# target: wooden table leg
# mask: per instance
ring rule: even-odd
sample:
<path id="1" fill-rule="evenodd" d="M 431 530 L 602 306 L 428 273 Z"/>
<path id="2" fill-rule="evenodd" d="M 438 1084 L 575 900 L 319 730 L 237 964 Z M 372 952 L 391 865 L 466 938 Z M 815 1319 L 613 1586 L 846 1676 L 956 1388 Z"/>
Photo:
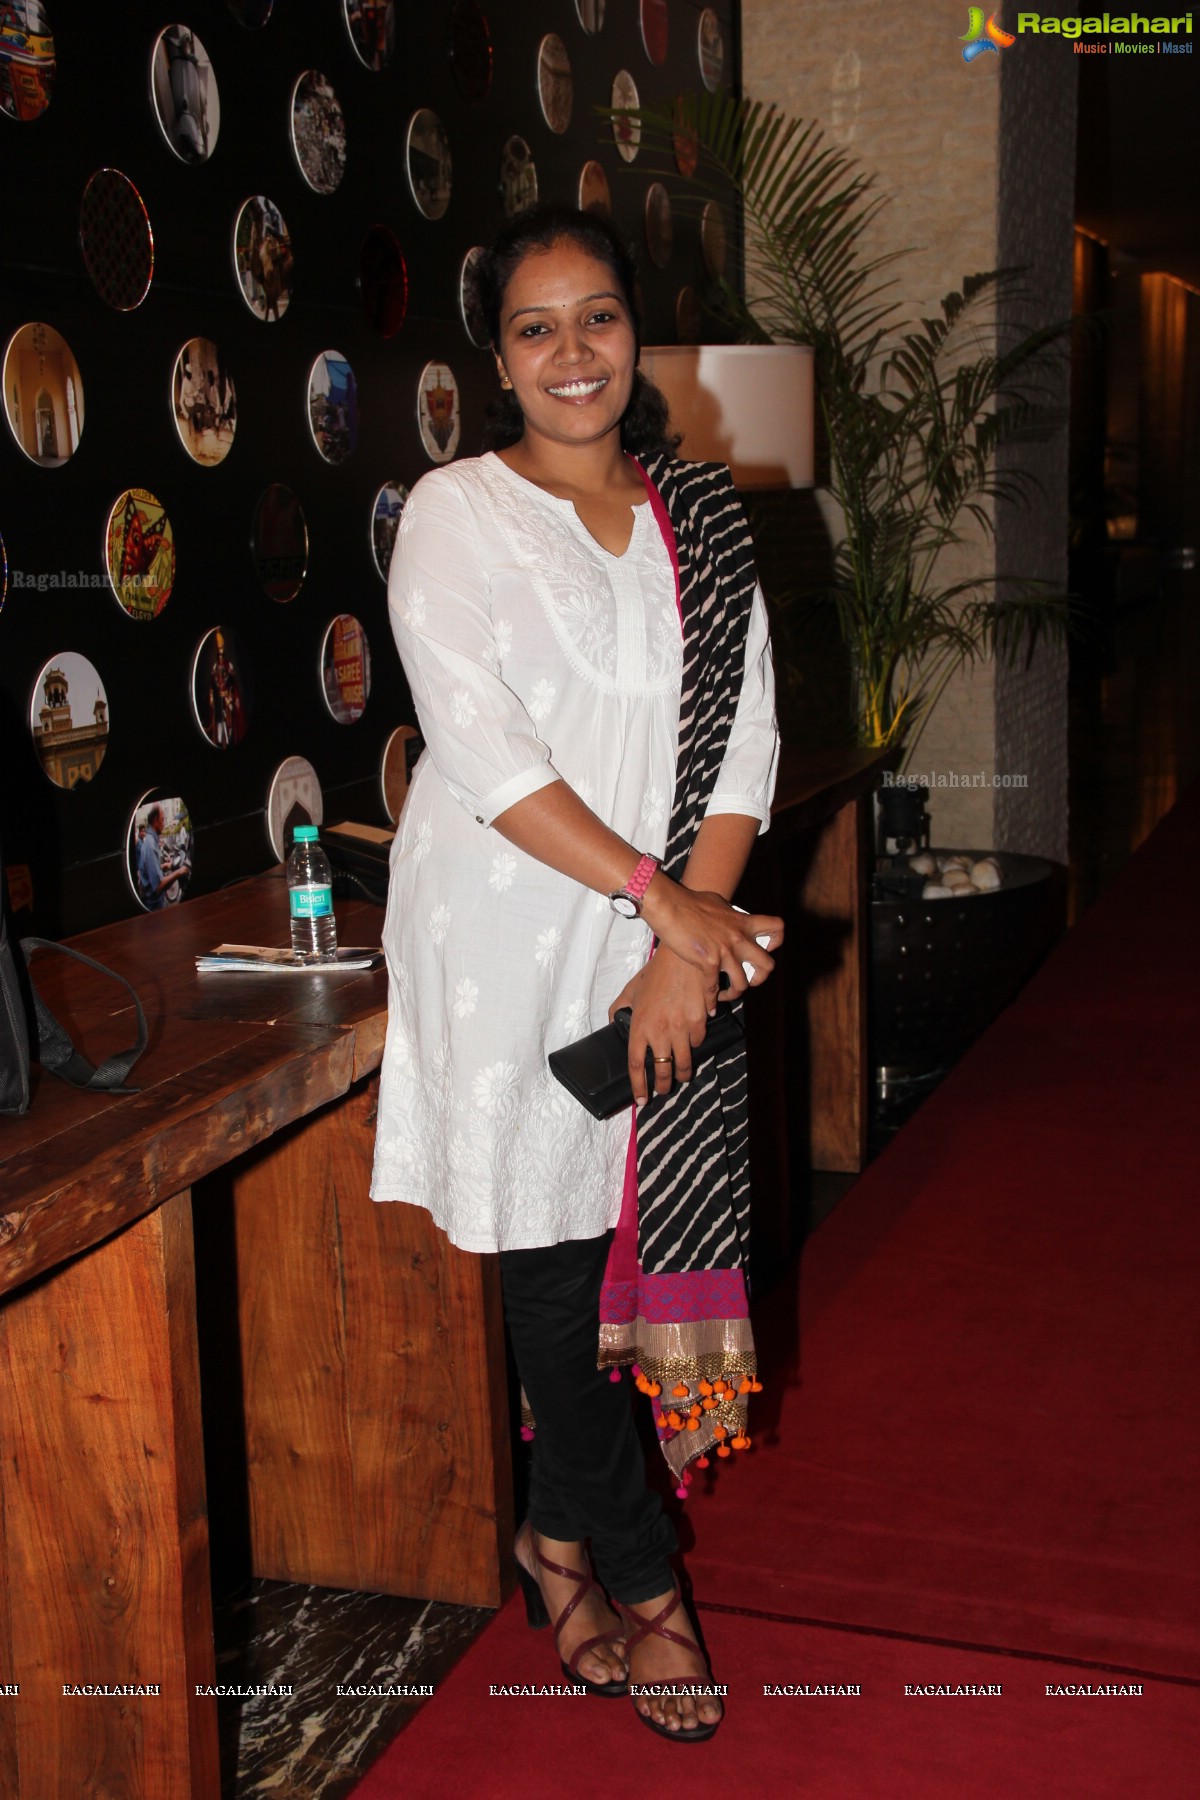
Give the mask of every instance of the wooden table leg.
<path id="1" fill-rule="evenodd" d="M 3 1531 L 0 1572 L 7 1600 L 0 1608 L 0 1652 L 9 1652 L 0 1680 L 19 1683 L 20 1697 L 0 1703 L 0 1771 L 8 1771 L 4 1793 L 31 1800 L 107 1793 L 145 1800 L 217 1800 L 220 1791 L 215 1701 L 195 1695 L 195 1686 L 215 1681 L 189 1193 L 185 1191 L 91 1251 L 10 1295 L 0 1310 L 0 1368 L 3 1374 Z M 67 1685 L 158 1687 L 145 1695 L 63 1695 Z"/>
<path id="2" fill-rule="evenodd" d="M 494 1606 L 511 1586 L 506 1567 L 513 1531 L 509 1422 L 498 1260 L 457 1251 L 419 1208 L 373 1202 L 368 1195 L 378 1084 L 376 1077 L 232 1165 L 251 1543 L 254 1572 L 262 1577 Z"/>
<path id="3" fill-rule="evenodd" d="M 867 938 L 865 879 L 869 797 L 846 803 L 819 830 L 801 892 L 802 909 L 845 926 L 835 965 L 814 978 L 808 992 L 808 1028 L 811 1063 L 811 1166 L 818 1170 L 857 1172 L 865 1166 L 868 1111 L 866 976 Z"/>

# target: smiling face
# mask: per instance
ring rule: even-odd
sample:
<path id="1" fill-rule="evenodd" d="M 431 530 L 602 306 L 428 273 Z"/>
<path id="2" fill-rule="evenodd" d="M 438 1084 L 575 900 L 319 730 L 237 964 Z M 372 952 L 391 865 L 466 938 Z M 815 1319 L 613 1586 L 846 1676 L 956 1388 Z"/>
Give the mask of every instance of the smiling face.
<path id="1" fill-rule="evenodd" d="M 530 251 L 514 271 L 503 296 L 497 362 L 501 377 L 510 382 L 525 419 L 525 436 L 560 445 L 591 443 L 618 429 L 630 398 L 637 355 L 633 321 L 617 275 L 610 266 L 567 238 L 544 250 Z"/>

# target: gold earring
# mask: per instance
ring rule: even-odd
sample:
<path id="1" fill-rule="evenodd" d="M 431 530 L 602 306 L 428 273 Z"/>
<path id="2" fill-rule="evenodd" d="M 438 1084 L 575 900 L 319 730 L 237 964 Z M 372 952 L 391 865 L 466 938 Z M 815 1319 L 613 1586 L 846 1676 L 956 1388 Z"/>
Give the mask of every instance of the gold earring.
<path id="1" fill-rule="evenodd" d="M 511 382 L 507 375 L 502 373 L 500 376 L 500 384 L 503 389 L 511 389 Z"/>

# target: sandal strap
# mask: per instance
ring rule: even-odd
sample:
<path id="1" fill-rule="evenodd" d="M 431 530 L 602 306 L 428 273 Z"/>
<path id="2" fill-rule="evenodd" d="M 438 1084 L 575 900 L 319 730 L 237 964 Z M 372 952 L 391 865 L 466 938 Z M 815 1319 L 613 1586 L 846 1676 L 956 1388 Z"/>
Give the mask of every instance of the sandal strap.
<path id="1" fill-rule="evenodd" d="M 631 1608 L 623 1603 L 619 1603 L 622 1614 L 632 1623 L 633 1629 L 626 1635 L 627 1650 L 631 1652 L 636 1645 L 649 1636 L 655 1635 L 692 1650 L 702 1657 L 702 1653 L 696 1641 L 670 1629 L 665 1625 L 665 1621 L 681 1603 L 681 1593 L 676 1579 L 672 1596 L 654 1617 L 647 1620 L 634 1613 Z"/>
<path id="2" fill-rule="evenodd" d="M 578 1661 L 585 1654 L 600 1644 L 618 1641 L 625 1634 L 618 1628 L 613 1628 L 595 1635 L 581 1642 L 575 1649 L 568 1661 L 567 1666 L 572 1675 L 578 1675 Z"/>
<path id="3" fill-rule="evenodd" d="M 556 1563 L 545 1557 L 533 1542 L 531 1534 L 530 1543 L 538 1562 L 549 1571 L 580 1584 L 552 1625 L 552 1631 L 556 1642 L 563 1628 L 588 1593 L 599 1585 L 590 1569 L 582 1570 L 572 1569 Z"/>

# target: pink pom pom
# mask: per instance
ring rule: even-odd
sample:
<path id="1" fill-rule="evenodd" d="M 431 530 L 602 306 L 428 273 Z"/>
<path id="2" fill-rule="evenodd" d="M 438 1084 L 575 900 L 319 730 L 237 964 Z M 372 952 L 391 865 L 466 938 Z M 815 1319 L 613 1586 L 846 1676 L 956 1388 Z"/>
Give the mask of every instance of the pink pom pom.
<path id="1" fill-rule="evenodd" d="M 642 1373 L 640 1367 L 636 1362 L 631 1367 L 631 1373 L 635 1381 Z"/>
<path id="2" fill-rule="evenodd" d="M 682 1485 L 675 1490 L 676 1497 L 682 1500 L 687 1499 L 687 1490 L 685 1486 Z"/>
<path id="3" fill-rule="evenodd" d="M 610 1371 L 609 1378 L 610 1382 L 615 1383 L 621 1381 L 621 1370 L 614 1368 Z"/>
<path id="4" fill-rule="evenodd" d="M 523 1441 L 528 1442 L 532 1441 L 534 1437 L 534 1429 L 527 1425 L 520 1426 L 520 1436 Z"/>

